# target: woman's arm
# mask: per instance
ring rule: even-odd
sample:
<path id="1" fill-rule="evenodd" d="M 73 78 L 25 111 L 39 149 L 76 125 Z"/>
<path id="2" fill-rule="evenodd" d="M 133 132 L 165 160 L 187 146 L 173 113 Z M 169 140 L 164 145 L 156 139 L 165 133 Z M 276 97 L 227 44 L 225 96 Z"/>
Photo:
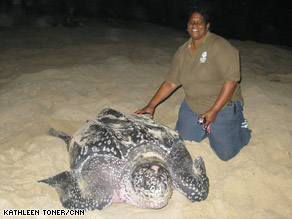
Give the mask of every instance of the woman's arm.
<path id="1" fill-rule="evenodd" d="M 212 108 L 205 113 L 200 117 L 205 118 L 206 118 L 206 122 L 205 125 L 207 126 L 213 122 L 215 121 L 217 114 L 231 98 L 234 92 L 238 82 L 236 81 L 226 81 L 228 82 L 224 82 L 220 93 L 215 103 Z"/>
<path id="2" fill-rule="evenodd" d="M 174 90 L 178 88 L 178 85 L 174 83 L 168 81 L 164 81 L 156 93 L 152 98 L 148 104 L 148 105 L 143 108 L 138 110 L 133 114 L 137 115 L 137 114 L 139 115 L 147 113 L 149 113 L 151 118 L 153 118 L 153 116 L 155 109 L 159 103 L 160 103 L 168 97 Z"/>

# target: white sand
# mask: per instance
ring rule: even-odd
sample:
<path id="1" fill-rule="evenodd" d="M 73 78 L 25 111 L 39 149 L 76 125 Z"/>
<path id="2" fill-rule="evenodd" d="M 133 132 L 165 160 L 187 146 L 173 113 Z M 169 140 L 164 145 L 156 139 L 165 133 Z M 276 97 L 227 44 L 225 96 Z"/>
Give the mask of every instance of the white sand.
<path id="1" fill-rule="evenodd" d="M 35 27 L 2 29 L 0 36 L 0 167 L 0 215 L 4 214 L 2 209 L 63 209 L 54 188 L 36 181 L 69 169 L 69 162 L 65 144 L 62 140 L 47 135 L 50 126 L 72 135 L 87 119 L 93 117 L 104 108 L 111 107 L 126 113 L 131 113 L 146 104 L 160 85 L 169 68 L 174 51 L 188 38 L 186 34 L 180 34 L 170 29 L 147 24 L 131 25 L 113 21 L 110 26 L 99 23 L 87 23 L 91 28 L 66 29 L 62 27 L 52 28 L 39 28 Z M 200 203 L 191 203 L 182 195 L 175 191 L 167 206 L 159 210 L 142 209 L 121 203 L 115 203 L 103 211 L 86 212 L 87 218 L 292 218 L 292 50 L 251 42 L 231 41 L 241 51 L 242 67 L 242 90 L 245 100 L 245 115 L 252 130 L 251 142 L 233 159 L 227 162 L 220 161 L 211 150 L 207 139 L 200 143 L 185 142 L 193 157 L 203 156 L 210 181 L 210 192 L 207 200 Z M 179 106 L 183 98 L 183 93 L 181 89 L 156 109 L 155 120 L 171 127 L 175 126 Z"/>

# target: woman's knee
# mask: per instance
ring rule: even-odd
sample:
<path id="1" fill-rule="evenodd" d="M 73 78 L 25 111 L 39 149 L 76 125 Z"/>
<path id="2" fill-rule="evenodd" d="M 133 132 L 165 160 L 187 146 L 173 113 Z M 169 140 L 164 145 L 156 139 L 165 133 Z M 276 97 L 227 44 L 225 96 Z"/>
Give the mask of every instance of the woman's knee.
<path id="1" fill-rule="evenodd" d="M 222 160 L 223 161 L 228 161 L 237 155 L 239 151 L 236 152 L 231 154 L 229 153 L 227 153 L 215 152 L 218 158 Z"/>
<path id="2" fill-rule="evenodd" d="M 217 141 L 209 137 L 210 145 L 218 157 L 220 159 L 223 161 L 227 161 L 234 157 L 234 156 L 238 154 L 242 147 L 243 146 L 239 143 L 241 142 L 233 141 L 231 140 L 233 139 L 217 139 Z M 221 138 L 224 138 L 222 135 Z"/>

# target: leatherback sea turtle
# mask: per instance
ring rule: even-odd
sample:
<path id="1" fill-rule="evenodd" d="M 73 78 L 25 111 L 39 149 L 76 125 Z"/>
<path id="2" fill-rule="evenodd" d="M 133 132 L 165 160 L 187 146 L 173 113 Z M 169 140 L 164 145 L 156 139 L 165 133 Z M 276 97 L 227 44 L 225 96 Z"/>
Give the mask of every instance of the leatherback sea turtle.
<path id="1" fill-rule="evenodd" d="M 194 165 L 197 173 L 194 172 L 192 159 L 177 131 L 158 123 L 145 116 L 125 115 L 113 109 L 104 109 L 96 118 L 89 121 L 71 137 L 62 132 L 51 129 L 50 134 L 61 138 L 66 142 L 70 157 L 70 163 L 71 171 L 66 171 L 52 177 L 40 181 L 56 188 L 63 206 L 70 209 L 83 209 L 88 210 L 103 209 L 113 202 L 123 202 L 145 208 L 161 208 L 165 206 L 171 196 L 173 189 L 177 189 L 193 202 L 206 200 L 209 189 L 209 182 L 206 175 L 204 163 L 201 157 L 194 159 Z"/>

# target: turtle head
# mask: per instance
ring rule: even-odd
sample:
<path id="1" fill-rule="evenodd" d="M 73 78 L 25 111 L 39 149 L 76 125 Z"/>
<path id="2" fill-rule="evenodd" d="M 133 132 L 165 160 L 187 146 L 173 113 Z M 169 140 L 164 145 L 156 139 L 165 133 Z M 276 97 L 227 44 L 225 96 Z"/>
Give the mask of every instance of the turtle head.
<path id="1" fill-rule="evenodd" d="M 172 187 L 171 176 L 169 171 L 164 162 L 160 159 L 156 157 L 147 157 L 149 158 L 144 158 L 137 163 L 134 167 L 131 176 L 131 180 L 133 188 L 135 192 L 138 197 L 140 204 L 138 205 L 148 208 L 160 208 L 164 207 L 167 203 L 168 199 L 172 196 Z"/>

